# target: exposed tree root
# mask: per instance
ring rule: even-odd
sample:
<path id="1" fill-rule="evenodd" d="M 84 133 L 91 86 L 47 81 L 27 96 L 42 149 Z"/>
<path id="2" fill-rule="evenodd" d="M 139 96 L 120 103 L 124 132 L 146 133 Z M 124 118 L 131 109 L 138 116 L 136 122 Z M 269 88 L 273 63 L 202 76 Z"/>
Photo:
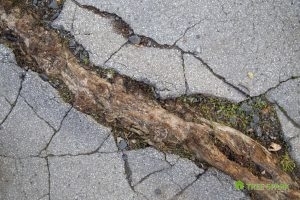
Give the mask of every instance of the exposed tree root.
<path id="1" fill-rule="evenodd" d="M 149 139 L 149 143 L 156 146 L 160 146 L 172 144 L 181 144 L 192 150 L 199 159 L 203 159 L 211 165 L 226 173 L 235 179 L 248 183 L 266 184 L 273 183 L 282 183 L 289 184 L 290 189 L 277 191 L 271 190 L 266 190 L 254 191 L 257 195 L 263 199 L 300 199 L 299 185 L 286 173 L 280 169 L 278 158 L 270 153 L 267 149 L 251 138 L 236 130 L 208 120 L 200 118 L 198 123 L 186 121 L 162 108 L 158 103 L 139 93 L 131 93 L 126 91 L 123 78 L 118 76 L 111 82 L 101 78 L 96 72 L 81 67 L 68 49 L 62 45 L 61 40 L 56 32 L 52 30 L 47 30 L 41 25 L 37 23 L 33 13 L 20 15 L 17 9 L 9 15 L 2 14 L 0 25 L 2 32 L 6 29 L 12 30 L 18 37 L 24 41 L 26 53 L 32 56 L 37 64 L 37 68 L 45 72 L 49 75 L 60 78 L 68 87 L 74 95 L 74 106 L 84 112 L 88 112 L 101 113 L 107 123 L 129 130 L 144 137 Z M 252 173 L 249 169 L 230 159 L 220 150 L 212 138 L 216 139 L 226 146 L 236 155 L 241 156 L 258 166 L 268 174 L 268 176 L 259 176 Z M 1 13 L 6 13 L 0 5 Z"/>

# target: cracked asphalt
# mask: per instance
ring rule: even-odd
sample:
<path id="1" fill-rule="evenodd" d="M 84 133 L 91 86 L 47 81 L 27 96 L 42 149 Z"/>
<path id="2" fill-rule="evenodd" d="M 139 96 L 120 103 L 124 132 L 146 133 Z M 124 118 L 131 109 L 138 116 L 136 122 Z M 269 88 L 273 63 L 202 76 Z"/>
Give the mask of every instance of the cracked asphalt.
<path id="1" fill-rule="evenodd" d="M 119 1 L 67 0 L 60 15 L 52 22 L 52 27 L 69 32 L 89 53 L 90 62 L 100 67 L 113 69 L 136 80 L 144 82 L 154 87 L 158 98 L 171 98 L 183 95 L 202 94 L 223 98 L 236 102 L 240 102 L 248 98 L 263 95 L 276 105 L 285 138 L 289 143 L 293 157 L 300 164 L 300 49 L 300 1 L 271 2 L 251 1 L 238 2 L 230 1 L 223 3 L 219 1 L 165 1 L 161 2 L 137 1 Z M 146 38 L 147 43 L 132 44 L 129 38 L 124 37 L 124 27 L 128 27 L 125 35 L 137 36 L 141 39 Z M 120 30 L 116 23 L 124 23 Z"/>
<path id="2" fill-rule="evenodd" d="M 158 97 L 163 99 L 199 93 L 228 99 L 235 102 L 240 102 L 248 98 L 262 95 L 275 104 L 285 138 L 290 146 L 290 152 L 299 166 L 300 162 L 300 1 L 296 0 L 266 2 L 258 1 L 178 1 L 120 1 L 66 0 L 59 16 L 52 23 L 53 28 L 70 32 L 78 43 L 82 45 L 89 54 L 89 61 L 100 67 L 114 69 L 120 73 L 153 86 Z M 57 91 L 34 72 L 24 70 L 18 66 L 11 50 L 0 43 L 0 200 L 27 199 L 45 200 L 68 199 L 188 199 L 249 199 L 248 195 L 234 188 L 234 180 L 214 168 L 202 169 L 189 160 L 151 148 L 127 151 L 118 149 L 110 128 L 100 125 L 89 116 L 81 113 L 61 99 Z M 115 23 L 120 20 L 129 27 L 125 35 Z M 139 38 L 134 42 L 127 37 L 133 35 Z"/>
<path id="3" fill-rule="evenodd" d="M 1 114 L 0 123 L 0 200 L 30 199 L 34 200 L 101 199 L 105 200 L 110 199 L 195 199 L 203 198 L 220 199 L 232 199 L 249 198 L 243 192 L 234 190 L 233 180 L 228 176 L 213 168 L 205 169 L 199 168 L 191 161 L 172 154 L 164 153 L 152 148 L 136 150 L 119 150 L 115 142 L 110 129 L 99 124 L 90 117 L 80 112 L 62 100 L 56 90 L 36 73 L 31 71 L 25 71 L 17 65 L 12 50 L 0 44 L 0 64 L 1 68 L 0 79 Z"/>

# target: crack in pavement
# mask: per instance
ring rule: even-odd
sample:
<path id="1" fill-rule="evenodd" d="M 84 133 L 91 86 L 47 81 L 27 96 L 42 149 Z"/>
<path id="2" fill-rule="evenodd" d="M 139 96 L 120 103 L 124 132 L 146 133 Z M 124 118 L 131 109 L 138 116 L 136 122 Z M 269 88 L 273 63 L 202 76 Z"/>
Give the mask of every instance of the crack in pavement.
<path id="1" fill-rule="evenodd" d="M 132 184 L 132 170 L 131 170 L 129 165 L 128 158 L 127 154 L 125 154 L 122 150 L 122 158 L 124 162 L 124 169 L 126 177 L 125 177 L 127 181 L 129 186 L 134 193 L 142 195 L 144 198 L 144 195 L 136 191 L 133 185 Z"/>
<path id="2" fill-rule="evenodd" d="M 240 93 L 247 98 L 248 98 L 252 97 L 246 92 L 242 90 L 238 87 L 227 81 L 226 78 L 216 73 L 203 59 L 197 56 L 193 53 L 189 52 L 184 52 L 187 54 L 191 55 L 202 63 L 212 74 L 223 82 L 227 85 L 233 88 L 239 92 Z"/>
<path id="3" fill-rule="evenodd" d="M 186 28 L 186 29 L 182 35 L 183 36 L 181 36 L 174 42 L 172 46 L 178 46 L 176 45 L 178 41 L 185 37 L 185 36 L 188 31 L 196 26 L 205 20 L 206 20 L 208 19 L 203 19 L 190 26 Z"/>
<path id="4" fill-rule="evenodd" d="M 151 43 L 150 47 L 158 48 L 163 49 L 174 49 L 179 51 L 183 54 L 187 54 L 191 55 L 200 61 L 212 74 L 223 82 L 227 85 L 233 88 L 239 92 L 244 96 L 249 99 L 250 95 L 233 84 L 232 84 L 226 80 L 226 78 L 217 73 L 202 59 L 191 52 L 185 51 L 178 46 L 177 46 L 175 42 L 173 45 L 164 44 L 160 44 L 153 39 L 149 37 L 142 35 L 138 35 L 143 41 L 143 39 Z M 119 21 L 127 27 L 132 34 L 134 34 L 134 30 L 131 28 L 129 24 L 124 21 L 121 17 L 114 13 L 110 13 L 105 11 L 102 11 L 95 7 L 90 5 L 85 5 L 81 4 L 75 0 L 70 0 L 78 6 L 84 9 L 86 9 L 102 17 L 117 17 Z M 191 26 L 186 29 L 186 32 L 190 29 L 194 27 L 206 19 L 202 19 L 202 20 Z M 128 43 L 127 41 L 126 43 L 122 45 L 120 49 L 113 53 L 108 60 L 104 61 L 106 63 L 110 60 L 112 56 L 118 52 L 124 45 Z M 124 34 L 122 34 L 124 37 L 128 39 L 128 36 L 124 36 Z M 118 21 L 115 18 L 114 21 Z M 126 34 L 129 35 L 131 34 Z M 184 76 L 185 78 L 185 73 Z"/>
<path id="5" fill-rule="evenodd" d="M 179 192 L 173 196 L 170 200 L 176 200 L 179 196 L 183 194 L 184 190 L 185 191 L 190 187 L 197 181 L 199 180 L 201 176 L 205 174 L 207 170 L 203 171 L 205 172 L 200 173 L 197 175 L 195 180 L 190 183 Z"/>
<path id="6" fill-rule="evenodd" d="M 108 59 L 105 61 L 103 65 L 104 65 L 105 68 L 106 63 L 116 54 L 127 44 L 128 44 L 128 41 L 127 41 L 118 48 L 120 49 L 118 49 L 110 55 Z"/>
<path id="7" fill-rule="evenodd" d="M 129 165 L 128 158 L 127 153 L 126 155 L 123 151 L 122 154 L 122 158 L 124 162 L 124 168 L 126 176 L 126 179 L 131 189 L 135 192 L 134 187 L 132 185 L 132 170 L 131 170 Z"/>
<path id="8" fill-rule="evenodd" d="M 23 85 L 24 79 L 25 81 L 26 71 L 25 72 L 21 72 L 20 76 L 19 77 L 21 80 L 20 85 L 17 96 L 13 103 L 9 103 L 11 104 L 11 107 L 8 113 L 0 123 L 0 130 L 3 124 L 7 119 L 12 112 L 15 107 L 20 96 Z"/>
<path id="9" fill-rule="evenodd" d="M 188 31 L 199 24 L 203 21 L 208 19 L 203 19 L 185 29 L 184 34 L 171 45 L 167 44 L 160 44 L 153 39 L 143 35 L 137 35 L 149 41 L 151 41 L 152 45 L 151 46 L 155 48 L 168 49 L 174 49 L 178 50 L 183 54 L 187 54 L 191 55 L 202 63 L 212 74 L 223 82 L 227 85 L 233 88 L 247 98 L 261 96 L 259 95 L 263 95 L 277 87 L 281 84 L 291 79 L 299 78 L 299 76 L 294 76 L 282 81 L 281 81 L 276 85 L 270 88 L 265 92 L 261 94 L 254 96 L 250 96 L 249 93 L 250 93 L 249 89 L 242 85 L 237 86 L 229 82 L 226 78 L 219 74 L 214 71 L 209 65 L 209 64 L 204 61 L 201 57 L 197 56 L 192 52 L 185 51 L 178 46 L 176 44 L 179 40 L 185 36 Z M 126 25 L 130 29 L 129 33 L 130 32 L 134 33 L 134 31 L 130 26 L 129 24 L 124 21 L 121 17 L 114 13 L 110 13 L 106 11 L 102 11 L 95 7 L 90 5 L 86 5 L 78 3 L 76 0 L 72 0 L 76 5 L 80 7 L 91 11 L 96 14 L 101 16 L 102 17 L 117 17 L 119 22 L 120 21 L 122 22 L 121 23 Z M 113 55 L 117 53 L 121 48 L 120 49 L 112 54 L 109 59 L 104 62 L 107 63 Z M 186 76 L 184 72 L 185 84 L 187 87 L 186 80 Z M 123 47 L 126 43 L 122 45 Z M 244 90 L 242 89 L 240 88 L 244 88 Z"/>
<path id="10" fill-rule="evenodd" d="M 70 154 L 72 153 L 64 154 L 47 154 L 46 158 L 47 157 L 58 157 L 73 156 L 82 156 L 86 155 L 101 154 L 106 154 L 115 153 L 118 151 L 114 152 L 99 152 L 99 151 L 103 145 L 109 138 L 111 136 L 109 132 L 101 144 L 96 149 L 89 152 L 84 153 Z"/>
<path id="11" fill-rule="evenodd" d="M 60 155 L 54 154 L 48 154 L 45 156 L 44 157 L 38 156 L 39 158 L 54 157 L 71 157 L 84 156 L 88 156 L 98 154 L 113 154 L 118 153 L 118 151 L 114 152 L 100 152 L 94 151 L 92 152 L 83 153 L 71 154 L 58 154 Z"/>
<path id="12" fill-rule="evenodd" d="M 185 84 L 185 89 L 186 87 L 185 91 L 185 95 L 187 95 L 190 90 L 189 89 L 189 85 L 187 81 L 186 74 L 185 64 L 184 59 L 184 53 L 181 52 L 181 57 L 182 63 L 183 73 Z"/>
<path id="13" fill-rule="evenodd" d="M 50 170 L 49 172 L 49 177 L 50 177 Z M 50 143 L 50 142 L 49 141 L 49 143 Z M 49 169 L 49 166 L 48 167 Z M 49 190 L 50 192 L 50 189 Z M 49 178 L 49 179 L 50 179 L 50 178 Z"/>
<path id="14" fill-rule="evenodd" d="M 177 164 L 179 160 L 181 157 L 179 156 L 177 157 L 173 164 L 171 162 L 170 164 L 170 160 L 169 162 L 167 158 L 167 153 L 166 152 L 162 152 L 164 155 L 164 161 L 166 162 L 172 167 Z"/>
<path id="15" fill-rule="evenodd" d="M 48 192 L 49 198 L 49 200 L 51 200 L 51 179 L 50 166 L 48 157 L 45 158 L 48 172 L 48 191 L 49 193 Z"/>
<path id="16" fill-rule="evenodd" d="M 140 182 L 134 185 L 132 185 L 132 170 L 130 168 L 127 154 L 122 151 L 122 158 L 124 162 L 124 167 L 127 183 L 128 181 L 129 186 L 134 193 L 140 195 L 147 200 L 149 200 L 144 194 L 135 190 L 135 186 L 137 186 Z"/>
<path id="17" fill-rule="evenodd" d="M 54 132 L 58 131 L 47 121 L 38 114 L 31 104 L 29 104 L 29 102 L 25 99 L 27 98 L 23 97 L 20 93 L 20 97 L 22 97 L 25 103 L 28 105 L 38 118 L 45 122 L 49 127 L 53 129 Z"/>
<path id="18" fill-rule="evenodd" d="M 280 110 L 285 116 L 295 127 L 300 129 L 300 125 L 293 119 L 291 118 L 282 106 L 281 107 L 277 101 L 274 101 L 274 103 Z"/>
<path id="19" fill-rule="evenodd" d="M 118 153 L 118 151 L 112 152 L 96 152 L 92 151 L 94 152 L 81 153 L 75 154 L 62 154 L 58 155 L 52 154 L 48 154 L 44 156 L 42 155 L 32 155 L 21 157 L 16 157 L 4 155 L 0 154 L 0 157 L 12 159 L 26 159 L 37 158 L 41 158 L 45 159 L 43 158 L 54 157 L 69 157 L 86 156 L 98 154 L 111 154 Z"/>
<path id="20" fill-rule="evenodd" d="M 3 96 L 5 101 L 11 106 L 13 106 L 13 102 L 12 104 L 5 96 Z"/>
<path id="21" fill-rule="evenodd" d="M 256 96 L 250 96 L 253 97 L 257 97 L 262 95 L 266 95 L 267 93 L 272 91 L 273 90 L 274 90 L 280 86 L 282 86 L 280 85 L 291 80 L 299 79 L 300 77 L 300 76 L 292 76 L 284 80 L 277 82 L 279 83 L 274 86 L 269 88 L 268 90 L 261 94 Z"/>
<path id="22" fill-rule="evenodd" d="M 45 151 L 46 151 L 54 137 L 60 130 L 62 126 L 63 122 L 71 110 L 72 110 L 73 106 L 74 105 L 69 104 L 71 105 L 69 109 L 68 109 L 63 117 L 63 118 L 60 123 L 59 126 L 60 127 L 56 130 L 53 126 L 54 131 L 55 130 L 49 141 L 46 145 L 39 153 L 40 156 L 44 150 Z"/>
<path id="23" fill-rule="evenodd" d="M 135 187 L 148 179 L 150 176 L 163 171 L 169 169 L 173 168 L 171 167 L 173 166 L 168 166 L 170 167 L 163 168 L 152 172 L 148 174 L 142 178 L 134 185 L 132 186 Z"/>

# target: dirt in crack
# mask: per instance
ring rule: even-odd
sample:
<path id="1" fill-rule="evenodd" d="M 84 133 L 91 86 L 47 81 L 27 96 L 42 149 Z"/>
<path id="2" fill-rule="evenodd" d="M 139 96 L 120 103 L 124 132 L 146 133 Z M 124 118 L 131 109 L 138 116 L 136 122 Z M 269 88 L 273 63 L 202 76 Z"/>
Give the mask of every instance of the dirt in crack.
<path id="1" fill-rule="evenodd" d="M 294 188 L 298 187 L 287 174 L 281 172 L 275 163 L 287 151 L 287 147 L 282 138 L 278 120 L 273 106 L 262 97 L 254 98 L 236 105 L 225 100 L 200 95 L 190 96 L 184 96 L 176 99 L 162 100 L 154 99 L 153 88 L 120 75 L 110 70 L 104 70 L 81 61 L 81 67 L 66 45 L 69 41 L 69 37 L 59 38 L 56 32 L 42 25 L 45 23 L 37 23 L 42 17 L 32 9 L 28 9 L 21 19 L 16 19 L 16 27 L 8 27 L 5 23 L 5 19 L 1 21 L 1 42 L 6 44 L 13 48 L 20 66 L 26 66 L 33 70 L 51 77 L 50 82 L 62 85 L 67 92 L 67 98 L 79 110 L 91 115 L 101 123 L 112 126 L 116 137 L 120 136 L 127 140 L 130 148 L 138 148 L 152 145 L 161 150 L 178 154 L 199 162 L 203 161 L 220 169 L 237 179 L 240 177 L 258 181 L 255 176 L 262 172 L 257 168 L 258 159 L 251 162 L 257 165 L 244 163 L 240 165 L 243 160 L 234 155 L 240 152 L 229 152 L 228 147 L 233 151 L 237 150 L 223 141 L 215 142 L 210 140 L 208 133 L 218 131 L 214 129 L 215 123 L 203 122 L 202 118 L 228 125 L 255 139 L 245 141 L 246 145 L 254 144 L 258 146 L 257 152 L 268 157 L 266 165 L 275 170 L 274 179 L 290 181 Z M 284 148 L 271 155 L 266 152 L 254 141 L 258 140 L 263 146 L 268 147 L 272 141 L 279 144 Z M 232 164 L 232 168 L 239 166 L 243 170 L 236 172 L 230 170 Z M 31 42 L 29 49 L 23 41 L 25 37 Z M 246 138 L 246 136 L 232 135 L 234 140 Z M 189 140 L 188 132 L 196 140 Z M 82 79 L 88 80 L 88 84 L 83 84 Z M 219 162 L 228 167 L 223 169 Z M 38 27 L 40 32 L 33 31 Z M 44 51 L 51 47 L 52 51 Z M 19 12 L 14 10 L 14 15 Z M 52 41 L 46 44 L 44 41 Z M 295 175 L 290 177 L 296 179 Z"/>

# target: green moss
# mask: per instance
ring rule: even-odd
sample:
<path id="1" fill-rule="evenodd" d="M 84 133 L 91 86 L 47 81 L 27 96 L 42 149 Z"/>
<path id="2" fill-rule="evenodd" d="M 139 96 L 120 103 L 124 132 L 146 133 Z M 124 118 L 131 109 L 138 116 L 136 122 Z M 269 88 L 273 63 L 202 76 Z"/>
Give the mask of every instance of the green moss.
<path id="1" fill-rule="evenodd" d="M 176 101 L 175 105 L 183 105 L 185 112 L 181 112 L 180 117 L 185 117 L 184 113 L 192 111 L 196 113 L 192 120 L 198 124 L 197 118 L 202 117 L 211 120 L 238 130 L 256 140 L 266 147 L 268 147 L 271 142 L 275 142 L 284 146 L 280 125 L 277 117 L 275 108 L 267 100 L 264 96 L 254 97 L 239 103 L 234 103 L 224 99 L 209 96 L 199 95 L 195 95 L 191 96 L 182 96 L 178 99 Z M 171 111 L 176 109 L 176 106 L 166 108 Z M 285 149 L 279 152 L 279 155 L 284 154 Z"/>
<path id="2" fill-rule="evenodd" d="M 295 162 L 291 159 L 287 151 L 285 154 L 285 155 L 282 156 L 280 163 L 283 170 L 283 171 L 288 172 L 293 172 L 296 167 L 296 166 Z"/>
<path id="3" fill-rule="evenodd" d="M 211 97 L 202 97 L 202 101 L 199 104 L 199 109 L 203 117 L 217 122 L 226 125 L 233 127 L 245 132 L 248 130 L 246 130 L 250 123 L 252 119 L 252 115 L 248 115 L 243 111 L 241 110 L 240 105 L 240 104 L 233 103 L 222 99 L 219 99 Z"/>
<path id="4" fill-rule="evenodd" d="M 265 109 L 268 105 L 268 103 L 266 99 L 264 98 L 266 97 L 262 97 L 260 98 L 256 98 L 255 101 L 254 101 L 252 106 L 256 109 L 259 110 Z"/>
<path id="5" fill-rule="evenodd" d="M 83 64 L 88 65 L 89 63 L 89 59 L 86 57 L 82 59 Z"/>

